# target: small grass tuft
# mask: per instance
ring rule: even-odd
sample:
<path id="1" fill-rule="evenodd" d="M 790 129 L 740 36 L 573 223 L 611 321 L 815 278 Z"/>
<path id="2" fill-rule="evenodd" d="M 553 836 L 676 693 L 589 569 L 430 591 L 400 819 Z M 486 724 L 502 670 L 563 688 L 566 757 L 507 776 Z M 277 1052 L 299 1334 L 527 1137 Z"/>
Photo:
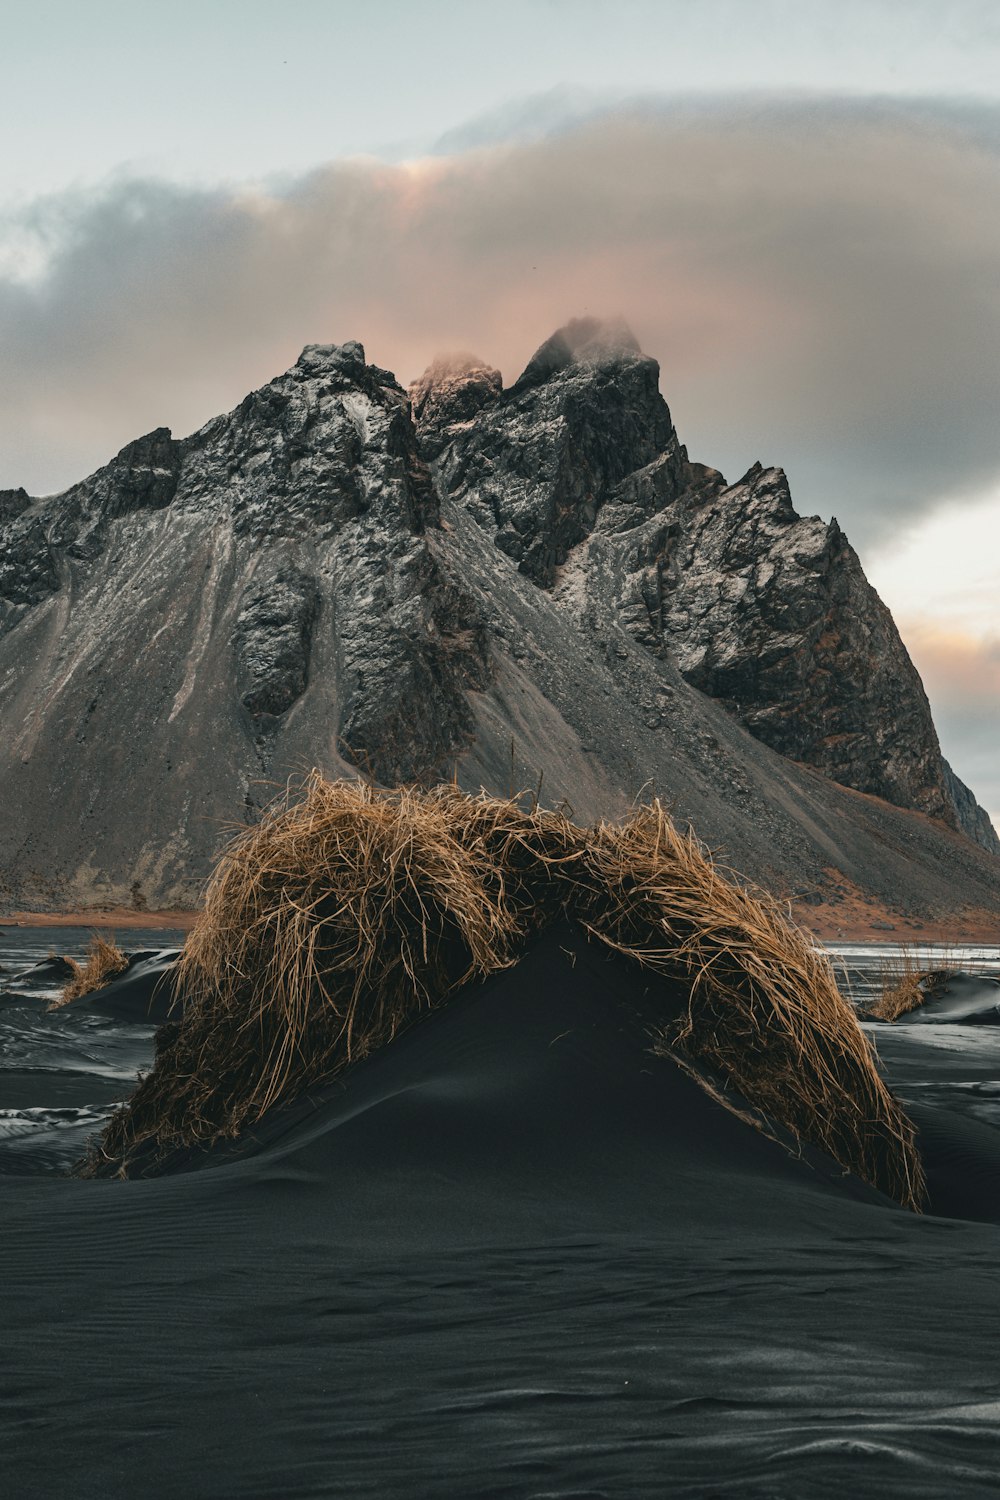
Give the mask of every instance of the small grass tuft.
<path id="1" fill-rule="evenodd" d="M 128 959 L 118 945 L 114 937 L 107 938 L 95 931 L 91 938 L 86 961 L 82 964 L 71 958 L 65 959 L 74 972 L 57 999 L 48 1009 L 57 1009 L 106 985 L 127 967 Z"/>
<path id="2" fill-rule="evenodd" d="M 863 1020 L 893 1023 L 920 1007 L 939 993 L 958 970 L 956 964 L 949 962 L 947 952 L 943 957 L 941 965 L 934 969 L 924 968 L 913 950 L 904 947 L 901 952 L 884 961 L 879 976 L 880 990 L 876 999 L 864 1011 Z"/>

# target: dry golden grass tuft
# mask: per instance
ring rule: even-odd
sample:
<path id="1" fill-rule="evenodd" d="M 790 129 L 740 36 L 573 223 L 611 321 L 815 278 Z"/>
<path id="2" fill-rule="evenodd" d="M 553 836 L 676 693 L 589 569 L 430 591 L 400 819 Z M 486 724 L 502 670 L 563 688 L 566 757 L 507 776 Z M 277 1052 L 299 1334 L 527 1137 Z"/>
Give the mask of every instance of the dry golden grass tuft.
<path id="1" fill-rule="evenodd" d="M 946 950 L 939 967 L 931 970 L 922 965 L 913 950 L 903 948 L 900 953 L 885 961 L 880 972 L 880 992 L 876 1000 L 864 1010 L 864 1019 L 892 1023 L 922 1006 L 936 995 L 958 969 L 958 964 L 951 961 Z"/>
<path id="2" fill-rule="evenodd" d="M 688 1004 L 682 1021 L 665 1039 L 671 1050 L 716 1072 L 756 1109 L 800 1139 L 824 1149 L 843 1166 L 906 1206 L 919 1207 L 926 1193 L 913 1126 L 880 1077 L 872 1049 L 851 1008 L 840 993 L 829 960 L 766 893 L 745 888 L 717 867 L 693 834 L 679 831 L 659 802 L 653 802 L 620 827 L 601 825 L 588 847 L 588 863 L 595 873 L 592 915 L 584 918 L 589 929 L 624 955 L 688 987 Z"/>
<path id="3" fill-rule="evenodd" d="M 182 1019 L 161 1031 L 155 1067 L 112 1121 L 84 1173 L 127 1172 L 138 1154 L 149 1171 L 176 1149 L 229 1137 L 389 1041 L 403 1027 L 468 983 L 512 964 L 532 936 L 561 914 L 579 922 L 595 939 L 665 980 L 664 995 L 681 981 L 688 997 L 685 1015 L 670 1029 L 669 1044 L 679 1055 L 710 1068 L 752 1106 L 907 1206 L 920 1206 L 923 1182 L 912 1126 L 878 1075 L 871 1047 L 837 988 L 829 964 L 765 894 L 749 892 L 720 872 L 692 834 L 681 834 L 659 802 L 640 808 L 623 824 L 583 829 L 530 801 L 465 795 L 453 786 L 379 791 L 361 782 L 327 782 L 314 772 L 298 795 L 277 804 L 227 848 L 208 887 L 204 912 L 188 940 L 175 982 L 184 1002 Z"/>
<path id="4" fill-rule="evenodd" d="M 83 965 L 70 957 L 66 960 L 73 969 L 73 976 L 67 983 L 58 998 L 48 1009 L 56 1009 L 105 986 L 126 968 L 128 963 L 127 957 L 118 946 L 114 938 L 107 938 L 94 931 L 90 942 L 86 961 Z"/>
<path id="5" fill-rule="evenodd" d="M 103 1157 L 123 1161 L 150 1139 L 161 1152 L 233 1135 L 268 1111 L 392 1039 L 399 1028 L 467 983 L 512 963 L 517 944 L 543 920 L 537 871 L 570 825 L 555 815 L 523 812 L 514 802 L 466 798 L 452 787 L 378 792 L 364 782 L 328 782 L 314 773 L 298 798 L 279 802 L 235 838 L 222 857 L 206 891 L 204 911 L 188 938 L 175 983 L 184 1000 L 183 1020 L 161 1036 L 156 1065 L 109 1127 L 102 1144 Z"/>

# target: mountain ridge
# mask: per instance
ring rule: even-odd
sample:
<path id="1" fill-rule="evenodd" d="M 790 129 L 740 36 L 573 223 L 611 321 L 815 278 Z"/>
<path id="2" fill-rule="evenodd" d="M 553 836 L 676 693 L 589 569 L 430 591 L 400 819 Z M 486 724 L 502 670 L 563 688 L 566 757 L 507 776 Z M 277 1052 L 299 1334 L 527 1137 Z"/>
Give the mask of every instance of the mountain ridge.
<path id="1" fill-rule="evenodd" d="M 619 611 L 646 650 L 671 654 L 688 682 L 727 704 L 755 736 L 787 756 L 812 764 L 839 783 L 936 816 L 999 854 L 1000 839 L 968 790 L 944 764 L 925 693 L 889 613 L 864 575 L 860 561 L 836 523 L 796 514 L 783 470 L 755 465 L 733 486 L 712 468 L 690 462 L 659 390 L 659 368 L 622 326 L 577 319 L 542 345 L 521 377 L 505 391 L 495 378 L 483 385 L 484 363 L 468 355 L 453 369 L 438 361 L 410 388 L 418 431 L 445 493 L 468 509 L 532 580 L 550 589 L 567 564 L 586 574 L 599 573 L 596 605 L 611 586 L 621 592 Z M 467 384 L 480 398 L 470 405 Z"/>
<path id="2" fill-rule="evenodd" d="M 831 869 L 868 892 L 924 910 L 974 904 L 1000 910 L 1000 846 L 986 816 L 943 761 L 917 675 L 902 694 L 912 722 L 901 738 L 920 743 L 871 807 L 831 780 L 823 751 L 850 705 L 807 691 L 830 608 L 856 612 L 864 572 L 796 513 L 770 470 L 728 487 L 717 472 L 689 460 L 658 389 L 658 368 L 621 326 L 580 319 L 548 339 L 512 387 L 473 356 L 435 362 L 408 394 L 356 344 L 307 346 L 294 367 L 185 439 L 159 428 L 130 444 L 87 480 L 52 498 L 0 493 L 0 776 L 12 810 L 0 835 L 4 903 L 67 905 L 140 898 L 160 904 L 193 900 L 226 825 L 247 816 L 289 775 L 316 763 L 333 775 L 368 770 L 383 780 L 455 774 L 463 785 L 501 791 L 538 780 L 584 817 L 615 816 L 645 784 L 670 796 L 677 812 L 751 877 L 784 889 L 821 889 Z M 727 588 L 708 602 L 692 560 L 726 535 Z M 761 528 L 804 528 L 820 552 L 760 543 Z M 840 750 L 840 766 L 893 764 L 878 739 L 868 758 Z M 749 490 L 756 485 L 757 541 L 739 524 Z M 783 657 L 773 615 L 780 604 L 791 611 Z M 770 595 L 743 575 L 771 567 Z M 681 627 L 683 610 L 702 621 L 702 636 Z M 757 696 L 728 691 L 743 672 Z M 790 683 L 789 710 L 782 721 L 779 686 Z M 707 666 L 707 641 L 728 645 Z M 864 710 L 877 719 L 885 693 Z M 777 527 L 775 506 L 795 518 Z"/>

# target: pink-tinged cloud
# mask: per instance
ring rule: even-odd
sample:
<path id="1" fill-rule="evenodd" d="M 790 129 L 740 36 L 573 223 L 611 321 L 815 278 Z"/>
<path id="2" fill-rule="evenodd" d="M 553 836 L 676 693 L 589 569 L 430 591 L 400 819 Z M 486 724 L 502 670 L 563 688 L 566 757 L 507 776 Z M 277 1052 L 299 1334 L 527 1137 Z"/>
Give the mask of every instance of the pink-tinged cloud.
<path id="1" fill-rule="evenodd" d="M 35 285 L 0 283 L 0 483 L 49 491 L 82 476 L 132 437 L 161 423 L 188 432 L 290 364 L 306 342 L 360 338 L 373 359 L 408 381 L 439 349 L 471 348 L 514 378 L 536 345 L 567 317 L 588 312 L 624 315 L 663 367 L 662 385 L 691 454 L 735 476 L 757 458 L 786 465 L 800 510 L 836 514 L 860 544 L 947 493 L 981 485 L 1000 470 L 995 405 L 1000 376 L 1000 215 L 1000 168 L 995 154 L 938 125 L 809 112 L 602 120 L 550 141 L 394 167 L 368 160 L 336 164 L 276 191 L 190 191 L 139 180 L 94 198 L 39 206 L 33 223 L 52 243 L 48 273 Z"/>
<path id="2" fill-rule="evenodd" d="M 991 700 L 1000 713 L 1000 636 L 985 639 L 918 618 L 903 620 L 907 633 L 908 647 L 928 687 L 940 701 L 963 706 L 977 699 Z"/>

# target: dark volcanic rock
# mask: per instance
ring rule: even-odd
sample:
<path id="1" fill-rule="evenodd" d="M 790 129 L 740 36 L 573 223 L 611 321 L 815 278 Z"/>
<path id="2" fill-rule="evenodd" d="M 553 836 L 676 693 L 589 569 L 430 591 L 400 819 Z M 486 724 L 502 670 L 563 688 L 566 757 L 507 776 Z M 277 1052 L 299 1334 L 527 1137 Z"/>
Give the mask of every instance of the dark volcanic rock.
<path id="1" fill-rule="evenodd" d="M 411 390 L 422 441 L 446 493 L 465 508 L 534 582 L 552 588 L 584 624 L 608 623 L 608 606 L 645 649 L 675 660 L 687 681 L 724 703 L 762 742 L 847 786 L 942 820 L 997 853 L 1000 840 L 970 792 L 945 768 L 923 687 L 892 622 L 838 525 L 796 515 L 782 471 L 758 466 L 728 489 L 718 472 L 689 462 L 657 387 L 658 369 L 624 328 L 581 319 L 546 341 L 508 392 L 497 391 L 494 373 L 478 362 L 433 365 Z"/>
<path id="2" fill-rule="evenodd" d="M 410 388 L 413 417 L 418 426 L 422 450 L 427 458 L 437 458 L 448 442 L 450 430 L 475 418 L 503 393 L 501 373 L 472 355 L 463 353 L 437 358 Z"/>
<path id="3" fill-rule="evenodd" d="M 417 444 L 406 395 L 387 372 L 366 364 L 360 344 L 308 346 L 293 368 L 187 439 L 175 440 L 163 429 L 128 446 L 104 469 L 59 497 L 7 503 L 0 533 L 0 609 L 7 633 L 0 655 L 4 736 L 0 772 L 21 809 L 5 831 L 5 865 L 62 870 L 78 883 L 80 899 L 118 897 L 138 878 L 145 891 L 185 900 L 219 826 L 254 800 L 253 783 L 320 761 L 335 770 L 359 762 L 387 781 L 447 771 L 474 731 L 468 690 L 490 680 L 489 643 L 478 609 L 428 539 L 440 526 L 438 496 Z M 66 832 L 31 827 L 53 796 L 65 798 L 72 848 L 60 847 Z"/>
<path id="4" fill-rule="evenodd" d="M 225 467 L 237 481 L 231 486 L 235 531 L 255 538 L 330 536 L 362 518 L 418 536 L 438 519 L 438 498 L 416 445 L 406 399 L 390 373 L 366 364 L 362 345 L 353 341 L 342 346 L 308 345 L 291 371 L 248 396 L 231 415 L 216 420 L 189 442 L 203 437 L 212 466 Z M 216 480 L 210 468 L 205 481 Z"/>
<path id="5" fill-rule="evenodd" d="M 56 556 L 49 546 L 44 526 L 38 516 L 26 509 L 14 514 L 0 532 L 0 634 L 6 628 L 12 628 L 23 615 L 26 609 L 40 602 L 59 587 L 60 575 Z"/>
<path id="6" fill-rule="evenodd" d="M 100 556 L 106 549 L 109 523 L 141 509 L 161 509 L 169 505 L 177 487 L 181 448 L 166 429 L 159 429 L 127 445 L 108 465 L 58 497 L 33 502 L 22 490 L 0 492 L 0 632 L 15 625 L 27 608 L 38 604 L 69 581 L 68 565 L 74 560 L 89 561 Z"/>
<path id="7" fill-rule="evenodd" d="M 661 641 L 690 683 L 727 704 L 757 737 L 788 757 L 809 763 L 840 783 L 961 826 L 964 822 L 946 775 L 926 696 L 890 615 L 865 578 L 861 564 L 836 523 L 800 518 L 793 509 L 784 473 L 757 465 L 737 484 L 706 497 L 685 496 L 666 507 L 647 528 L 638 546 L 629 538 L 645 611 L 631 617 L 637 633 L 647 646 Z"/>
<path id="8" fill-rule="evenodd" d="M 659 486 L 650 503 L 680 491 L 687 483 L 686 453 L 680 448 L 658 386 L 659 366 L 641 353 L 632 335 L 623 326 L 584 319 L 572 322 L 539 349 L 518 381 L 508 391 L 498 391 L 494 371 L 476 364 L 456 373 L 448 364 L 432 366 L 411 389 L 421 439 L 436 469 L 444 493 L 470 511 L 526 576 L 547 588 L 574 545 L 588 535 L 604 502 L 625 477 L 657 459 L 661 467 Z"/>
<path id="9" fill-rule="evenodd" d="M 111 463 L 68 493 L 64 514 L 70 515 L 75 505 L 103 520 L 110 520 L 141 509 L 161 509 L 170 504 L 176 491 L 183 457 L 183 445 L 173 439 L 168 429 L 160 428 L 126 445 Z"/>
<path id="10" fill-rule="evenodd" d="M 23 488 L 0 490 L 0 524 L 11 521 L 27 509 L 31 502 L 31 499 Z"/>
<path id="11" fill-rule="evenodd" d="M 243 686 L 242 702 L 253 717 L 278 717 L 286 712 L 306 688 L 313 629 L 320 606 L 320 593 L 316 579 L 287 564 L 265 581 L 255 581 L 245 596 L 236 622 L 235 645 Z"/>
<path id="12" fill-rule="evenodd" d="M 785 756 L 810 764 L 839 783 L 943 820 L 997 853 L 1000 843 L 986 814 L 944 763 L 924 689 L 889 613 L 867 581 L 858 558 L 836 523 L 796 515 L 783 471 L 756 466 L 737 484 L 707 495 L 684 496 L 655 519 L 634 558 L 642 575 L 647 619 L 637 618 L 638 634 L 648 645 L 659 638 L 689 682 L 726 704 L 757 737 Z"/>
<path id="13" fill-rule="evenodd" d="M 995 853 L 1000 853 L 1000 839 L 988 814 L 978 803 L 973 793 L 956 775 L 947 761 L 943 760 L 945 784 L 958 815 L 958 826 L 971 838 L 982 847 Z"/>

